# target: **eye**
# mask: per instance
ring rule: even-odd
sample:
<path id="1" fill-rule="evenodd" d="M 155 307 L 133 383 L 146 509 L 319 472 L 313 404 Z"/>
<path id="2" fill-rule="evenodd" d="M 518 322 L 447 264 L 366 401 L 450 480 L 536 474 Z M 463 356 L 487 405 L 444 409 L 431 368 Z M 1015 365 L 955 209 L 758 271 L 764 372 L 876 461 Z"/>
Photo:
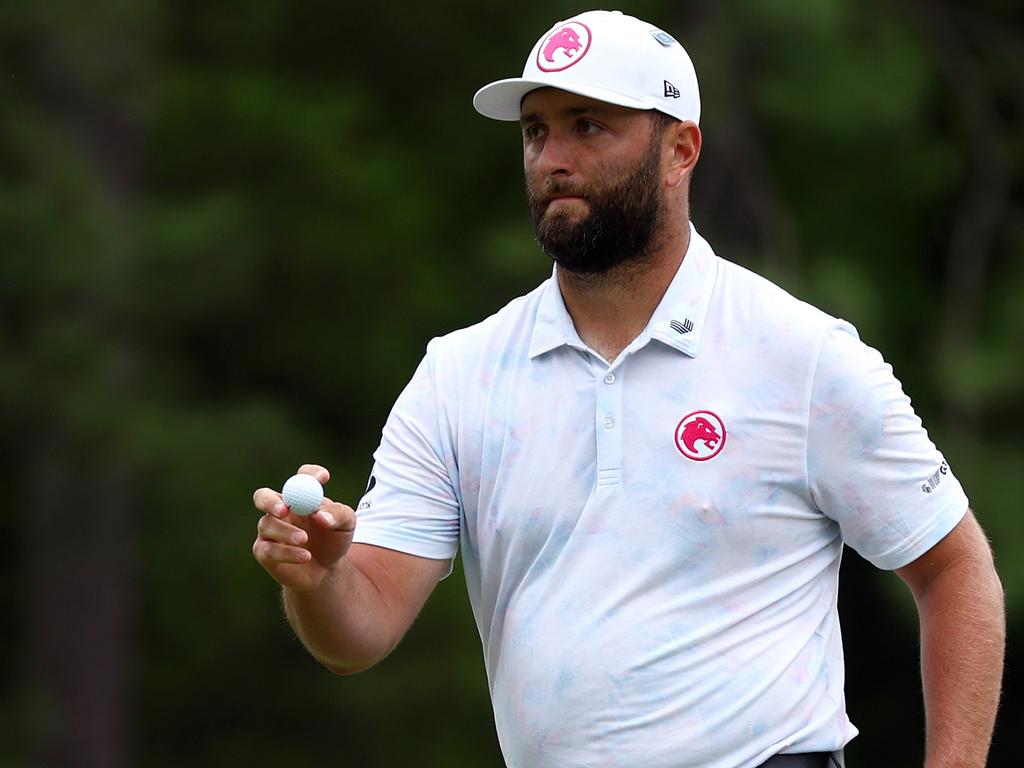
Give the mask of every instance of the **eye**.
<path id="1" fill-rule="evenodd" d="M 581 118 L 577 124 L 577 129 L 582 135 L 589 136 L 598 134 L 603 129 L 598 123 L 586 118 Z"/>
<path id="2" fill-rule="evenodd" d="M 524 126 L 523 131 L 524 138 L 528 141 L 535 141 L 543 135 L 543 126 L 537 123 Z"/>

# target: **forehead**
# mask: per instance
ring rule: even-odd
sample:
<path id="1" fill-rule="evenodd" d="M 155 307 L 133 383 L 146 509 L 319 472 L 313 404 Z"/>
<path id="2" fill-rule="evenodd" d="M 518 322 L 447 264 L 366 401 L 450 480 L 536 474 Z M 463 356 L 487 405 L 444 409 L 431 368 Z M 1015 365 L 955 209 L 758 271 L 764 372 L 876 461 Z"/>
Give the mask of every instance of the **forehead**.
<path id="1" fill-rule="evenodd" d="M 609 118 L 626 119 L 648 115 L 649 110 L 639 110 L 623 107 L 550 87 L 543 87 L 529 92 L 522 100 L 520 123 L 547 120 L 563 117 L 572 117 L 585 114 Z"/>

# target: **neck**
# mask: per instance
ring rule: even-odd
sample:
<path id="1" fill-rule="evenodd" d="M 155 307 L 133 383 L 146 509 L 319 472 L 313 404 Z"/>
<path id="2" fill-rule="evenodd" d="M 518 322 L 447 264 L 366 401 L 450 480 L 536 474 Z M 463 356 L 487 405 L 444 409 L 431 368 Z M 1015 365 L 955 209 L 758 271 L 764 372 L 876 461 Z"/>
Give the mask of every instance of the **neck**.
<path id="1" fill-rule="evenodd" d="M 612 362 L 646 327 L 680 265 L 688 248 L 690 238 L 689 221 L 685 220 L 684 225 L 664 234 L 655 247 L 644 259 L 623 264 L 605 273 L 595 275 L 574 273 L 558 266 L 556 275 L 565 306 L 581 339 L 608 362 Z"/>

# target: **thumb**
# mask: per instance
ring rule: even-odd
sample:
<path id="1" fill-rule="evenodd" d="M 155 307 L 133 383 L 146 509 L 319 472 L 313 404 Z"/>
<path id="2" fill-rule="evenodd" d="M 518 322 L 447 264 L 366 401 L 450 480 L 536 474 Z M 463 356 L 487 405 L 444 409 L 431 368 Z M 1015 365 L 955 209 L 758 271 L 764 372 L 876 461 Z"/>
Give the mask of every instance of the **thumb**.
<path id="1" fill-rule="evenodd" d="M 347 505 L 326 501 L 311 517 L 308 531 L 310 537 L 308 548 L 316 561 L 324 567 L 329 567 L 345 556 L 354 538 L 356 519 L 355 512 Z"/>
<path id="2" fill-rule="evenodd" d="M 346 505 L 325 499 L 324 505 L 311 516 L 314 523 L 319 529 L 325 532 L 348 533 L 354 532 L 356 519 L 354 510 Z"/>

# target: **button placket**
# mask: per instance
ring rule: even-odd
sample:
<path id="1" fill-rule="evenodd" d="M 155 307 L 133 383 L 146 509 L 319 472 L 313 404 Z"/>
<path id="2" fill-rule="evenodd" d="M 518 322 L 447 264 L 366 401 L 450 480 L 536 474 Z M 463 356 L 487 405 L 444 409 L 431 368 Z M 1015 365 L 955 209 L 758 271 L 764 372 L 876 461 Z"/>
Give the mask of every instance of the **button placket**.
<path id="1" fill-rule="evenodd" d="M 608 372 L 596 381 L 597 393 L 596 401 L 598 478 L 598 485 L 614 485 L 621 482 L 622 429 L 621 420 L 623 372 L 621 364 L 615 373 Z"/>

